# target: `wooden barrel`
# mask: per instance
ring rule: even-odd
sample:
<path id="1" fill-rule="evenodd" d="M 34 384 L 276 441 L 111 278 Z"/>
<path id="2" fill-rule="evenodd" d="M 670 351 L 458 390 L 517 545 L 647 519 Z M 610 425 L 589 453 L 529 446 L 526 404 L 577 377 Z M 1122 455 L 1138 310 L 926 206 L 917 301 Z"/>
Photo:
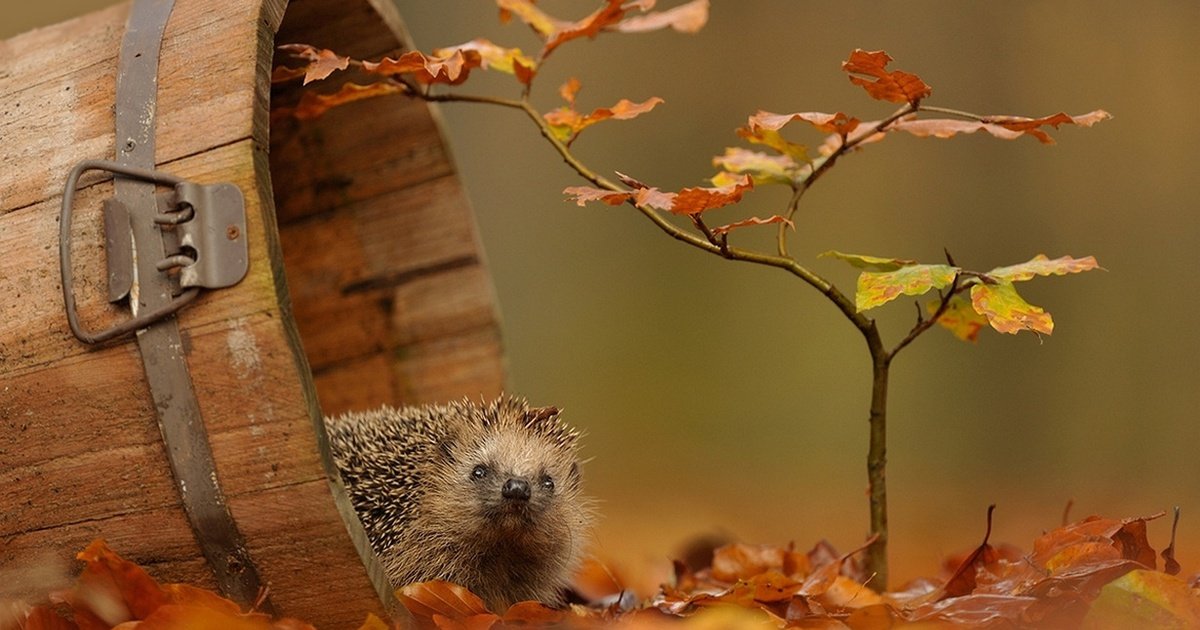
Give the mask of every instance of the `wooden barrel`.
<path id="1" fill-rule="evenodd" d="M 437 114 L 424 104 L 393 97 L 348 104 L 310 122 L 270 116 L 270 103 L 295 99 L 299 84 L 270 87 L 275 45 L 299 41 L 362 58 L 394 53 L 407 42 L 399 17 L 389 0 L 228 0 L 215 9 L 207 0 L 177 0 L 163 37 L 158 82 L 156 168 L 198 183 L 233 182 L 246 197 L 249 272 L 233 287 L 206 291 L 176 316 L 219 487 L 277 611 L 327 627 L 356 627 L 368 612 L 387 612 L 390 592 L 330 463 L 321 414 L 378 406 L 496 395 L 503 386 L 504 368 L 493 296 L 471 213 L 438 127 Z M 58 223 L 65 176 L 80 159 L 114 159 L 114 79 L 130 4 L 124 4 L 0 42 L 0 386 L 0 598 L 41 595 L 66 579 L 74 554 L 98 536 L 160 580 L 217 588 L 173 478 L 138 347 L 131 336 L 94 346 L 77 341 L 68 327 L 59 278 Z M 70 231 L 76 294 L 83 324 L 92 331 L 129 317 L 128 307 L 107 303 L 102 200 L 113 195 L 112 176 L 93 172 L 82 178 Z"/>

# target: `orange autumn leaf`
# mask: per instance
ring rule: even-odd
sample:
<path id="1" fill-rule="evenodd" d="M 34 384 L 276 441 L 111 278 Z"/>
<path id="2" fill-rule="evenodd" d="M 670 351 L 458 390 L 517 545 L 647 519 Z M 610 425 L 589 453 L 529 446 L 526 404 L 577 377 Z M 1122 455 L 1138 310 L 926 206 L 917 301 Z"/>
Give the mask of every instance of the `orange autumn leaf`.
<path id="1" fill-rule="evenodd" d="M 350 102 L 392 94 L 404 93 L 406 89 L 401 85 L 386 81 L 382 81 L 365 85 L 350 83 L 343 84 L 338 91 L 328 94 L 322 94 L 310 91 L 303 94 L 297 106 L 291 110 L 291 115 L 300 120 L 309 120 L 319 117 L 331 109 Z"/>
<path id="2" fill-rule="evenodd" d="M 655 5 L 654 0 L 605 0 L 602 6 L 585 17 L 574 21 L 564 20 L 551 16 L 537 6 L 533 0 L 497 0 L 501 21 L 507 23 L 515 16 L 531 27 L 545 42 L 537 58 L 544 59 L 565 42 L 585 37 L 592 38 L 605 31 L 637 33 L 670 28 L 682 33 L 695 33 L 707 23 L 709 4 L 708 0 L 694 0 L 663 12 L 653 12 L 627 17 L 632 10 L 647 12 Z"/>
<path id="3" fill-rule="evenodd" d="M 419 51 L 410 51 L 403 54 L 398 58 L 385 57 L 377 62 L 362 61 L 362 68 L 368 72 L 388 76 L 410 73 L 417 82 L 424 84 L 440 84 L 459 85 L 468 78 L 471 69 L 481 67 L 483 63 L 483 57 L 479 51 L 471 49 L 455 49 L 447 55 L 430 57 Z"/>
<path id="4" fill-rule="evenodd" d="M 963 341 L 977 342 L 979 332 L 988 324 L 987 318 L 977 312 L 970 301 L 956 295 L 949 300 L 947 307 L 937 319 L 937 323 L 947 329 L 957 338 Z M 927 303 L 926 310 L 932 316 L 939 310 L 940 300 L 934 300 Z"/>
<path id="5" fill-rule="evenodd" d="M 893 60 L 885 51 L 865 51 L 857 48 L 842 65 L 842 69 L 850 74 L 849 78 L 851 82 L 864 88 L 872 98 L 897 103 L 906 103 L 915 104 L 931 94 L 932 89 L 917 76 L 903 71 L 889 71 L 885 68 Z"/>
<path id="6" fill-rule="evenodd" d="M 576 97 L 581 86 L 577 79 L 571 78 L 560 87 L 559 92 L 567 105 L 543 114 L 544 120 L 548 123 L 550 131 L 555 138 L 569 145 L 583 129 L 607 119 L 629 120 L 650 111 L 663 102 L 661 98 L 653 97 L 641 103 L 635 103 L 624 98 L 611 107 L 594 109 L 590 114 L 583 114 L 575 109 Z"/>
<path id="7" fill-rule="evenodd" d="M 1079 116 L 1072 116 L 1062 113 L 1040 118 L 1031 118 L 1012 116 L 990 116 L 978 121 L 946 119 L 904 119 L 896 122 L 889 129 L 893 131 L 903 131 L 918 137 L 950 138 L 960 133 L 973 133 L 982 130 L 997 138 L 1010 140 L 1025 135 L 1030 135 L 1044 144 L 1053 144 L 1054 140 L 1040 127 L 1049 126 L 1056 128 L 1063 124 L 1072 124 L 1085 127 L 1089 127 L 1103 120 L 1110 119 L 1111 115 L 1101 109 Z"/>
<path id="8" fill-rule="evenodd" d="M 661 12 L 651 12 L 644 15 L 629 17 L 608 28 L 625 33 L 638 33 L 669 28 L 681 33 L 696 33 L 707 23 L 710 5 L 709 0 L 692 0 L 683 4 Z"/>
<path id="9" fill-rule="evenodd" d="M 1054 259 L 1049 259 L 1045 254 L 1038 254 L 1032 260 L 1014 265 L 995 268 L 985 274 L 994 279 L 1013 282 L 1029 280 L 1036 276 L 1065 275 L 1071 273 L 1078 273 L 1100 268 L 1095 258 L 1091 256 L 1076 259 L 1069 256 L 1064 256 Z"/>
<path id="10" fill-rule="evenodd" d="M 940 289 L 950 286 L 954 281 L 959 269 L 953 266 L 941 264 L 917 264 L 904 266 L 896 270 L 880 272 L 865 271 L 860 274 L 857 283 L 855 302 L 859 312 L 878 307 L 903 295 L 918 296 L 935 289 Z"/>
<path id="11" fill-rule="evenodd" d="M 491 614 L 482 599 L 462 586 L 444 581 L 436 580 L 406 585 L 395 593 L 405 607 L 414 617 L 432 620 L 437 615 L 453 620 L 463 620 L 480 615 L 487 615 Z"/>
<path id="12" fill-rule="evenodd" d="M 79 578 L 80 601 L 99 617 L 112 625 L 132 619 L 144 619 L 161 606 L 167 603 L 167 596 L 146 571 L 136 564 L 125 560 L 109 549 L 103 540 L 97 539 L 82 551 L 77 554 L 76 558 L 87 563 Z"/>
<path id="13" fill-rule="evenodd" d="M 799 163 L 789 155 L 773 155 L 736 147 L 727 147 L 724 155 L 714 157 L 711 163 L 723 171 L 711 180 L 717 185 L 725 185 L 732 182 L 735 175 L 750 175 L 756 184 L 771 183 L 791 184 L 801 180 L 813 171 L 808 163 Z"/>
<path id="14" fill-rule="evenodd" d="M 305 85 L 313 81 L 324 79 L 334 72 L 346 69 L 350 63 L 350 59 L 327 49 L 321 49 L 305 44 L 285 44 L 277 47 L 286 52 L 296 59 L 308 62 L 303 66 L 299 68 L 276 67 L 272 75 L 272 81 L 277 82 L 290 79 L 297 76 L 303 76 Z"/>
<path id="15" fill-rule="evenodd" d="M 668 210 L 675 214 L 692 215 L 739 202 L 745 192 L 753 188 L 753 180 L 748 176 L 743 175 L 740 179 L 728 185 L 715 187 L 697 187 L 685 188 L 676 193 L 672 203 Z"/>
<path id="16" fill-rule="evenodd" d="M 594 37 L 603 29 L 620 21 L 625 15 L 627 7 L 623 6 L 623 0 L 605 0 L 605 5 L 580 20 L 570 22 L 551 17 L 535 5 L 532 0 L 497 0 L 501 13 L 501 20 L 507 22 L 514 14 L 531 27 L 545 42 L 538 58 L 543 59 L 553 52 L 557 47 L 568 41 L 582 37 Z"/>
<path id="17" fill-rule="evenodd" d="M 536 62 L 531 58 L 527 56 L 518 48 L 506 48 L 493 44 L 490 40 L 483 38 L 478 38 L 462 44 L 433 50 L 434 56 L 438 58 L 451 58 L 455 50 L 470 51 L 477 53 L 480 57 L 481 68 L 485 70 L 493 69 L 502 72 L 515 75 L 520 82 L 527 85 L 531 79 L 537 66 Z"/>
<path id="18" fill-rule="evenodd" d="M 712 228 L 711 232 L 716 235 L 721 235 L 726 234 L 735 229 L 751 226 L 778 224 L 783 224 L 795 230 L 794 223 L 783 216 L 777 215 L 773 215 L 766 218 L 752 217 Z"/>
<path id="19" fill-rule="evenodd" d="M 1019 295 L 1011 282 L 1003 281 L 994 284 L 976 284 L 971 287 L 971 301 L 976 311 L 985 316 L 992 327 L 999 332 L 1013 334 L 1026 330 L 1048 335 L 1053 332 L 1054 324 L 1051 315 L 1041 308 L 1028 303 Z"/>
<path id="20" fill-rule="evenodd" d="M 761 110 L 749 118 L 747 126 L 753 133 L 763 129 L 777 131 L 791 122 L 800 120 L 808 123 L 817 129 L 826 133 L 834 133 L 845 135 L 855 130 L 859 125 L 861 121 L 842 112 L 837 112 L 832 114 L 819 112 L 799 112 L 788 114 L 778 114 Z"/>

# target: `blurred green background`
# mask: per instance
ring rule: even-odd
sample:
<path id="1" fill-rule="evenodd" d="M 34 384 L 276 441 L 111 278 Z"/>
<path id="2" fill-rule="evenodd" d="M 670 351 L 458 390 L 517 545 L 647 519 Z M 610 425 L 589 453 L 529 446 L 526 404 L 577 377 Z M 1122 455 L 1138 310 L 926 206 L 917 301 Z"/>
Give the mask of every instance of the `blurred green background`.
<path id="1" fill-rule="evenodd" d="M 892 369 L 889 469 L 894 579 L 932 573 L 941 557 L 978 544 L 988 503 L 997 503 L 995 540 L 1027 547 L 1040 532 L 1058 525 L 1066 502 L 1074 499 L 1073 515 L 1137 516 L 1182 506 L 1179 552 L 1186 571 L 1200 570 L 1200 387 L 1196 376 L 1200 344 L 1194 321 L 1200 306 L 1197 149 L 1200 139 L 1200 4 L 1193 0 L 1025 2 L 930 0 L 914 3 L 714 0 L 709 25 L 699 34 L 608 35 L 563 46 L 539 75 L 534 101 L 545 110 L 559 105 L 556 87 L 570 75 L 581 79 L 580 110 L 659 95 L 667 103 L 637 120 L 606 122 L 586 130 L 574 148 L 598 172 L 622 171 L 665 190 L 700 184 L 713 173 L 710 157 L 741 143 L 733 132 L 753 111 L 844 111 L 867 120 L 892 111 L 847 81 L 838 64 L 856 47 L 888 50 L 896 68 L 917 73 L 935 89 L 927 103 L 988 114 L 1045 115 L 1107 109 L 1116 117 L 1089 130 L 1063 127 L 1050 148 L 1028 137 L 1006 142 L 982 135 L 943 140 L 896 137 L 846 158 L 805 197 L 791 249 L 798 258 L 852 293 L 855 274 L 847 265 L 814 257 L 826 248 L 940 262 L 944 246 L 966 267 L 983 270 L 1045 254 L 1095 255 L 1108 271 L 1034 280 L 1020 287 L 1024 297 L 1054 314 L 1054 336 L 983 334 L 975 347 L 934 328 L 900 356 Z M 870 370 L 862 337 L 822 296 L 783 272 L 728 262 L 673 242 L 628 207 L 578 206 L 563 201 L 562 188 L 580 183 L 519 113 L 451 103 L 440 111 L 475 209 L 501 307 L 513 389 L 538 403 L 557 404 L 587 433 L 588 482 L 604 516 L 597 533 L 599 551 L 633 573 L 647 574 L 694 534 L 720 532 L 751 541 L 809 545 L 824 536 L 842 549 L 856 546 L 866 533 L 865 461 Z M 500 25 L 490 0 L 396 0 L 417 44 L 425 50 L 483 37 L 535 53 L 539 42 L 522 24 Z M 75 1 L 11 6 L 0 31 L 2 37 L 113 3 Z M 877 311 L 886 338 L 893 344 L 913 322 L 911 299 Z M 746 198 L 744 212 L 765 216 L 782 210 L 785 192 L 763 188 Z M 517 96 L 511 76 L 473 76 L 463 91 Z M 544 0 L 539 6 L 562 17 L 580 17 L 597 5 L 591 0 Z M 772 228 L 748 228 L 732 237 L 737 244 L 769 246 Z M 1150 524 L 1152 544 L 1166 546 L 1169 518 Z"/>

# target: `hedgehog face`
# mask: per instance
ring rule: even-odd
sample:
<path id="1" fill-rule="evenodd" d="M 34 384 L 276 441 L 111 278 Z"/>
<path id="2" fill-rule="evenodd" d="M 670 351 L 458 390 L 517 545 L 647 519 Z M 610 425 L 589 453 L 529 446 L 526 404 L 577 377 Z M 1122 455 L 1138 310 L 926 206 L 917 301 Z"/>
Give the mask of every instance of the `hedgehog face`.
<path id="1" fill-rule="evenodd" d="M 561 503 L 563 493 L 577 492 L 579 483 L 578 467 L 574 465 L 574 453 L 560 445 L 553 444 L 536 435 L 525 435 L 510 431 L 485 434 L 455 466 L 470 502 L 484 526 L 506 530 L 519 530 L 539 527 L 552 518 L 557 504 Z"/>

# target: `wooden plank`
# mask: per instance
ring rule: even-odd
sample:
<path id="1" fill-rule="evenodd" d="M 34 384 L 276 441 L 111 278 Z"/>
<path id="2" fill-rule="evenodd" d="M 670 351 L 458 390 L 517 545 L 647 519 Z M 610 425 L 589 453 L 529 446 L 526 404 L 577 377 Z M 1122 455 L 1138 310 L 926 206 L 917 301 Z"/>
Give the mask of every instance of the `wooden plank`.
<path id="1" fill-rule="evenodd" d="M 85 359 L 55 364 L 43 370 L 6 381 L 5 403 L 0 406 L 0 459 L 7 463 L 0 473 L 0 504 L 23 508 L 0 511 L 0 535 L 177 504 L 179 499 L 162 448 L 155 412 L 142 377 L 140 358 L 119 346 Z M 230 496 L 325 478 L 308 409 L 295 403 L 303 397 L 289 349 L 280 345 L 284 337 L 277 317 L 265 313 L 211 325 L 191 332 L 189 362 L 223 490 Z"/>
<path id="2" fill-rule="evenodd" d="M 482 265 L 474 264 L 426 275 L 418 275 L 396 286 L 391 293 L 392 297 L 391 326 L 393 347 L 399 347 L 434 340 L 486 328 L 498 328 L 498 320 L 494 304 L 494 297 L 489 274 Z"/>
<path id="3" fill-rule="evenodd" d="M 280 226 L 280 235 L 296 318 L 310 363 L 317 372 L 333 365 L 419 340 L 424 335 L 438 335 L 497 322 L 489 280 L 480 264 L 473 221 L 456 178 L 448 177 L 346 206 L 339 211 Z M 447 320 L 436 325 L 438 317 Z"/>
<path id="4" fill-rule="evenodd" d="M 402 403 L 397 394 L 392 375 L 392 358 L 390 352 L 381 352 L 370 356 L 334 365 L 314 374 L 315 385 L 323 414 L 327 417 L 338 415 L 347 411 L 375 409 L 384 404 L 397 405 Z"/>
<path id="5" fill-rule="evenodd" d="M 424 103 L 398 96 L 365 100 L 341 106 L 314 120 L 300 121 L 285 117 L 272 126 L 271 164 L 273 172 L 281 175 L 274 181 L 279 222 L 283 223 L 448 175 L 454 171 L 435 121 Z M 277 102 L 280 96 L 277 92 L 272 98 Z"/>
<path id="6" fill-rule="evenodd" d="M 346 588 L 362 581 L 363 567 L 352 561 L 356 552 L 329 495 L 328 483 L 321 480 L 230 498 L 230 508 L 247 540 L 249 551 L 258 563 L 263 577 L 271 586 L 272 594 L 283 613 L 331 628 L 355 628 L 361 625 L 368 611 L 379 613 L 379 599 L 367 588 Z M 339 528 L 330 527 L 330 523 L 339 523 Z"/>
<path id="7" fill-rule="evenodd" d="M 66 173 L 78 161 L 89 158 L 110 158 L 114 155 L 113 104 L 117 56 L 129 5 L 124 4 L 60 24 L 20 35 L 5 41 L 0 49 L 0 118 L 0 137 L 6 139 L 0 157 L 0 215 L 59 195 Z M 264 0 L 224 3 L 221 11 L 212 11 L 209 2 L 182 0 L 176 4 L 164 36 L 159 72 L 156 162 L 161 164 L 253 136 L 265 147 L 267 127 L 253 128 L 255 105 L 266 100 L 266 83 L 257 77 L 258 26 Z M 265 0 L 268 6 L 282 0 Z"/>
<path id="8" fill-rule="evenodd" d="M 493 327 L 486 327 L 462 334 L 397 349 L 398 360 L 394 364 L 398 382 L 398 395 L 402 401 L 413 403 L 447 402 L 465 397 L 490 399 L 500 394 L 504 388 L 504 372 L 503 349 L 499 334 Z"/>
<path id="9" fill-rule="evenodd" d="M 76 554 L 97 538 L 102 538 L 117 553 L 147 569 L 154 578 L 162 582 L 187 582 L 202 588 L 216 589 L 216 585 L 180 507 L 177 505 L 106 518 L 93 519 L 60 527 L 42 529 L 5 536 L 0 549 L 0 564 L 9 579 L 0 579 L 0 598 L 42 598 L 56 586 L 60 588 L 70 584 L 79 564 L 75 559 Z"/>

